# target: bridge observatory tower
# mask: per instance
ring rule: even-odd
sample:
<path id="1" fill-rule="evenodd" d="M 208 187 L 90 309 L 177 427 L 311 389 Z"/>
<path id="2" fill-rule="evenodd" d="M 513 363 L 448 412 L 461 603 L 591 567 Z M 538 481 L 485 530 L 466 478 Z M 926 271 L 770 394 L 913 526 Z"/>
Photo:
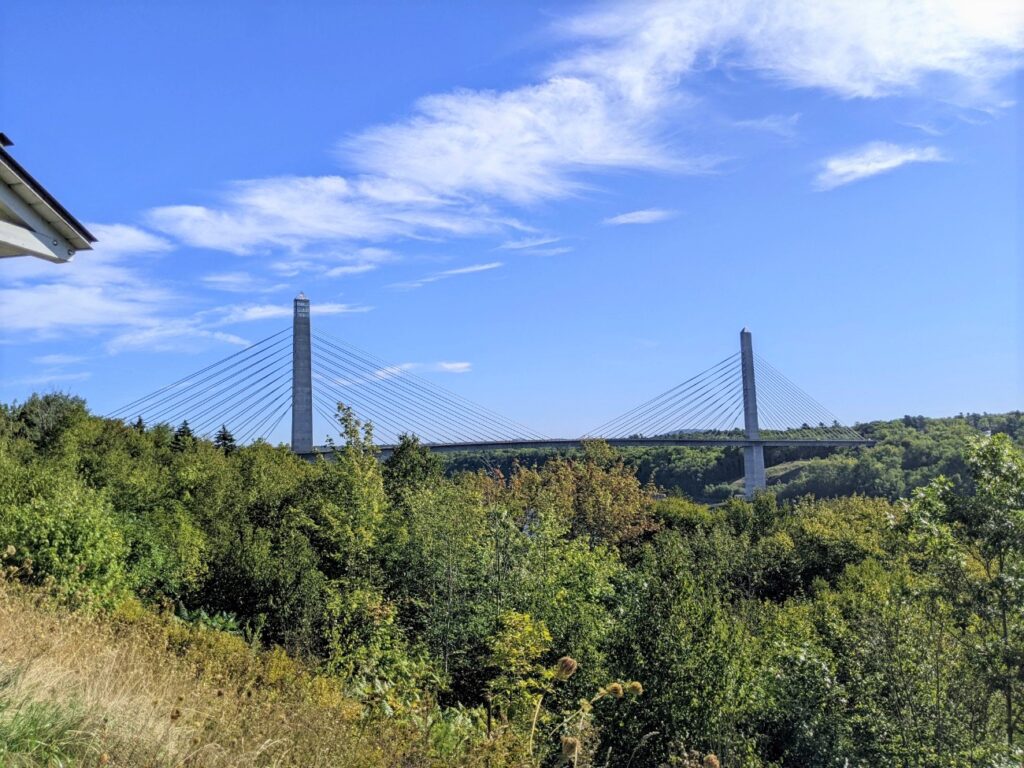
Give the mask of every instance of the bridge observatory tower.
<path id="1" fill-rule="evenodd" d="M 743 447 L 744 461 L 745 496 L 749 499 L 753 498 L 755 491 L 765 489 L 766 485 L 764 458 L 764 447 L 761 441 L 758 416 L 754 362 L 751 332 L 745 327 L 740 333 L 741 351 L 741 376 L 745 435 L 749 443 Z"/>
<path id="2" fill-rule="evenodd" d="M 310 310 L 310 302 L 303 292 L 294 299 L 293 322 L 292 365 L 292 416 L 291 445 L 294 452 L 301 454 L 311 454 L 313 450 L 313 409 Z"/>

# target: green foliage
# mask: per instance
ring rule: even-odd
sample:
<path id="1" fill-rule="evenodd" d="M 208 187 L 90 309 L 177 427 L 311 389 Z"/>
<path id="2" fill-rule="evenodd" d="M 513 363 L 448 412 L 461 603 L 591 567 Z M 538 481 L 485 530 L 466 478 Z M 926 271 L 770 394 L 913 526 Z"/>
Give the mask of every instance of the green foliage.
<path id="1" fill-rule="evenodd" d="M 616 625 L 612 651 L 621 675 L 641 682 L 644 688 L 643 703 L 634 707 L 626 720 L 618 709 L 597 718 L 614 753 L 628 754 L 640 745 L 640 764 L 655 765 L 679 751 L 695 748 L 704 752 L 747 754 L 753 750 L 751 738 L 740 732 L 740 716 L 750 696 L 754 678 L 752 660 L 754 648 L 742 621 L 730 611 L 728 598 L 715 577 L 701 572 L 701 559 L 684 536 L 675 531 L 662 533 L 645 546 L 633 568 L 624 576 L 621 591 L 622 618 Z"/>
<path id="2" fill-rule="evenodd" d="M 126 586 L 124 563 L 126 548 L 114 515 L 106 499 L 99 493 L 88 488 L 65 467 L 41 462 L 29 467 L 17 465 L 4 445 L 0 443 L 0 554 L 5 566 L 14 569 L 18 577 L 30 583 L 45 585 L 59 596 L 77 601 L 111 600 Z"/>
<path id="3" fill-rule="evenodd" d="M 225 426 L 214 443 L 199 439 L 186 427 L 132 425 L 91 417 L 76 399 L 54 394 L 0 409 L 0 555 L 6 576 L 43 586 L 62 601 L 128 609 L 141 603 L 179 615 L 169 636 L 206 637 L 223 651 L 205 653 L 203 665 L 279 645 L 310 660 L 332 687 L 358 697 L 366 717 L 375 713 L 412 723 L 440 764 L 479 747 L 495 765 L 691 765 L 712 753 L 725 766 L 964 766 L 1009 764 L 1020 759 L 1024 703 L 1024 468 L 1021 414 L 937 420 L 914 417 L 862 427 L 879 444 L 857 453 L 774 449 L 775 492 L 734 499 L 741 458 L 733 449 L 614 450 L 599 441 L 573 453 L 497 457 L 485 470 L 458 472 L 467 456 L 447 465 L 409 436 L 381 463 L 370 426 L 339 407 L 339 441 L 314 463 L 264 443 L 237 447 Z M 59 711 L 24 714 L 61 732 Z M 12 720 L 11 709 L 0 712 L 0 745 Z M 690 500 L 711 495 L 723 500 L 712 507 Z"/>
<path id="4" fill-rule="evenodd" d="M 917 522 L 929 564 L 936 575 L 936 592 L 948 599 L 955 616 L 968 627 L 968 654 L 987 693 L 1001 697 L 1004 734 L 1009 750 L 1018 746 L 1024 695 L 1024 455 L 1005 434 L 973 441 L 965 456 L 970 489 L 958 492 L 946 478 L 939 478 L 916 497 Z"/>
<path id="5" fill-rule="evenodd" d="M 215 446 L 227 455 L 234 453 L 237 449 L 235 438 L 225 425 L 223 424 L 215 437 L 214 442 Z"/>
<path id="6" fill-rule="evenodd" d="M 171 447 L 174 452 L 181 452 L 190 449 L 195 445 L 195 437 L 186 419 L 175 431 Z"/>
<path id="7" fill-rule="evenodd" d="M 18 674 L 7 671 L 0 680 L 0 764 L 7 766 L 40 766 L 84 764 L 85 759 L 95 760 L 91 741 L 83 726 L 87 720 L 80 706 L 72 701 L 36 701 L 18 695 L 14 690 Z"/>
<path id="8" fill-rule="evenodd" d="M 401 504 L 405 496 L 438 481 L 443 477 L 444 461 L 440 455 L 432 452 L 423 446 L 415 436 L 401 435 L 399 443 L 385 462 L 382 470 L 384 487 L 389 499 L 396 505 Z"/>
<path id="9" fill-rule="evenodd" d="M 489 664 L 497 673 L 490 683 L 490 693 L 496 698 L 507 715 L 518 709 L 528 706 L 533 694 L 539 689 L 546 670 L 538 661 L 549 650 L 552 638 L 544 623 L 533 619 L 529 614 L 507 611 L 499 616 L 499 627 L 490 641 Z"/>
<path id="10" fill-rule="evenodd" d="M 73 426 L 86 418 L 87 413 L 84 401 L 80 398 L 61 393 L 53 393 L 40 396 L 33 394 L 24 404 L 12 406 L 9 410 L 9 431 L 14 436 L 26 439 L 42 452 L 47 452 L 53 449 L 62 435 Z"/>

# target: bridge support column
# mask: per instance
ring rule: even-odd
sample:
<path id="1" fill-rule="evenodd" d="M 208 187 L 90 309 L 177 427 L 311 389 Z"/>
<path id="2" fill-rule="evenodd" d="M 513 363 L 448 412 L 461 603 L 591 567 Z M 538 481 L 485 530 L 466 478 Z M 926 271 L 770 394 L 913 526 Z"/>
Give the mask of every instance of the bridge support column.
<path id="1" fill-rule="evenodd" d="M 744 463 L 745 495 L 747 499 L 753 498 L 755 491 L 766 489 L 763 445 L 760 440 L 751 332 L 745 328 L 740 332 L 741 350 L 741 368 L 745 431 L 746 438 L 752 442 L 744 448 Z"/>
<path id="2" fill-rule="evenodd" d="M 300 454 L 311 454 L 313 450 L 311 356 L 310 319 L 310 301 L 301 292 L 294 302 L 293 326 L 292 397 L 292 418 L 291 447 L 293 452 Z"/>

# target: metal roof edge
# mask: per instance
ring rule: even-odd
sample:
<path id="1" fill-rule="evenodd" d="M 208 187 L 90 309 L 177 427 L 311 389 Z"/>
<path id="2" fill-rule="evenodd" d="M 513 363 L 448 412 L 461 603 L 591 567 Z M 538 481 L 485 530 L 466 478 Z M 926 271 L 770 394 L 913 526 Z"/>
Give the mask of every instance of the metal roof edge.
<path id="1" fill-rule="evenodd" d="M 85 241 L 89 243 L 97 242 L 96 237 L 75 217 L 40 183 L 22 166 L 11 155 L 4 147 L 0 145 L 0 160 L 9 167 L 11 171 L 21 179 L 25 186 L 32 190 L 47 206 Z"/>

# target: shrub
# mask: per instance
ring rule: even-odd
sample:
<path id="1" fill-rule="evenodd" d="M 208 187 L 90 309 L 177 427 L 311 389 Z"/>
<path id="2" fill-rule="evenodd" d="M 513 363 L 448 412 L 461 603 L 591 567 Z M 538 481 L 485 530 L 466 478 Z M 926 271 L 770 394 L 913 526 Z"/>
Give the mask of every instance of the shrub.
<path id="1" fill-rule="evenodd" d="M 6 566 L 13 569 L 22 580 L 36 584 L 45 584 L 59 597 L 77 602 L 87 602 L 93 599 L 110 602 L 123 592 L 126 583 L 123 565 L 126 547 L 112 510 L 102 494 L 87 488 L 73 476 L 67 476 L 54 466 L 31 474 L 22 468 L 14 468 L 0 448 L 0 553 Z"/>

